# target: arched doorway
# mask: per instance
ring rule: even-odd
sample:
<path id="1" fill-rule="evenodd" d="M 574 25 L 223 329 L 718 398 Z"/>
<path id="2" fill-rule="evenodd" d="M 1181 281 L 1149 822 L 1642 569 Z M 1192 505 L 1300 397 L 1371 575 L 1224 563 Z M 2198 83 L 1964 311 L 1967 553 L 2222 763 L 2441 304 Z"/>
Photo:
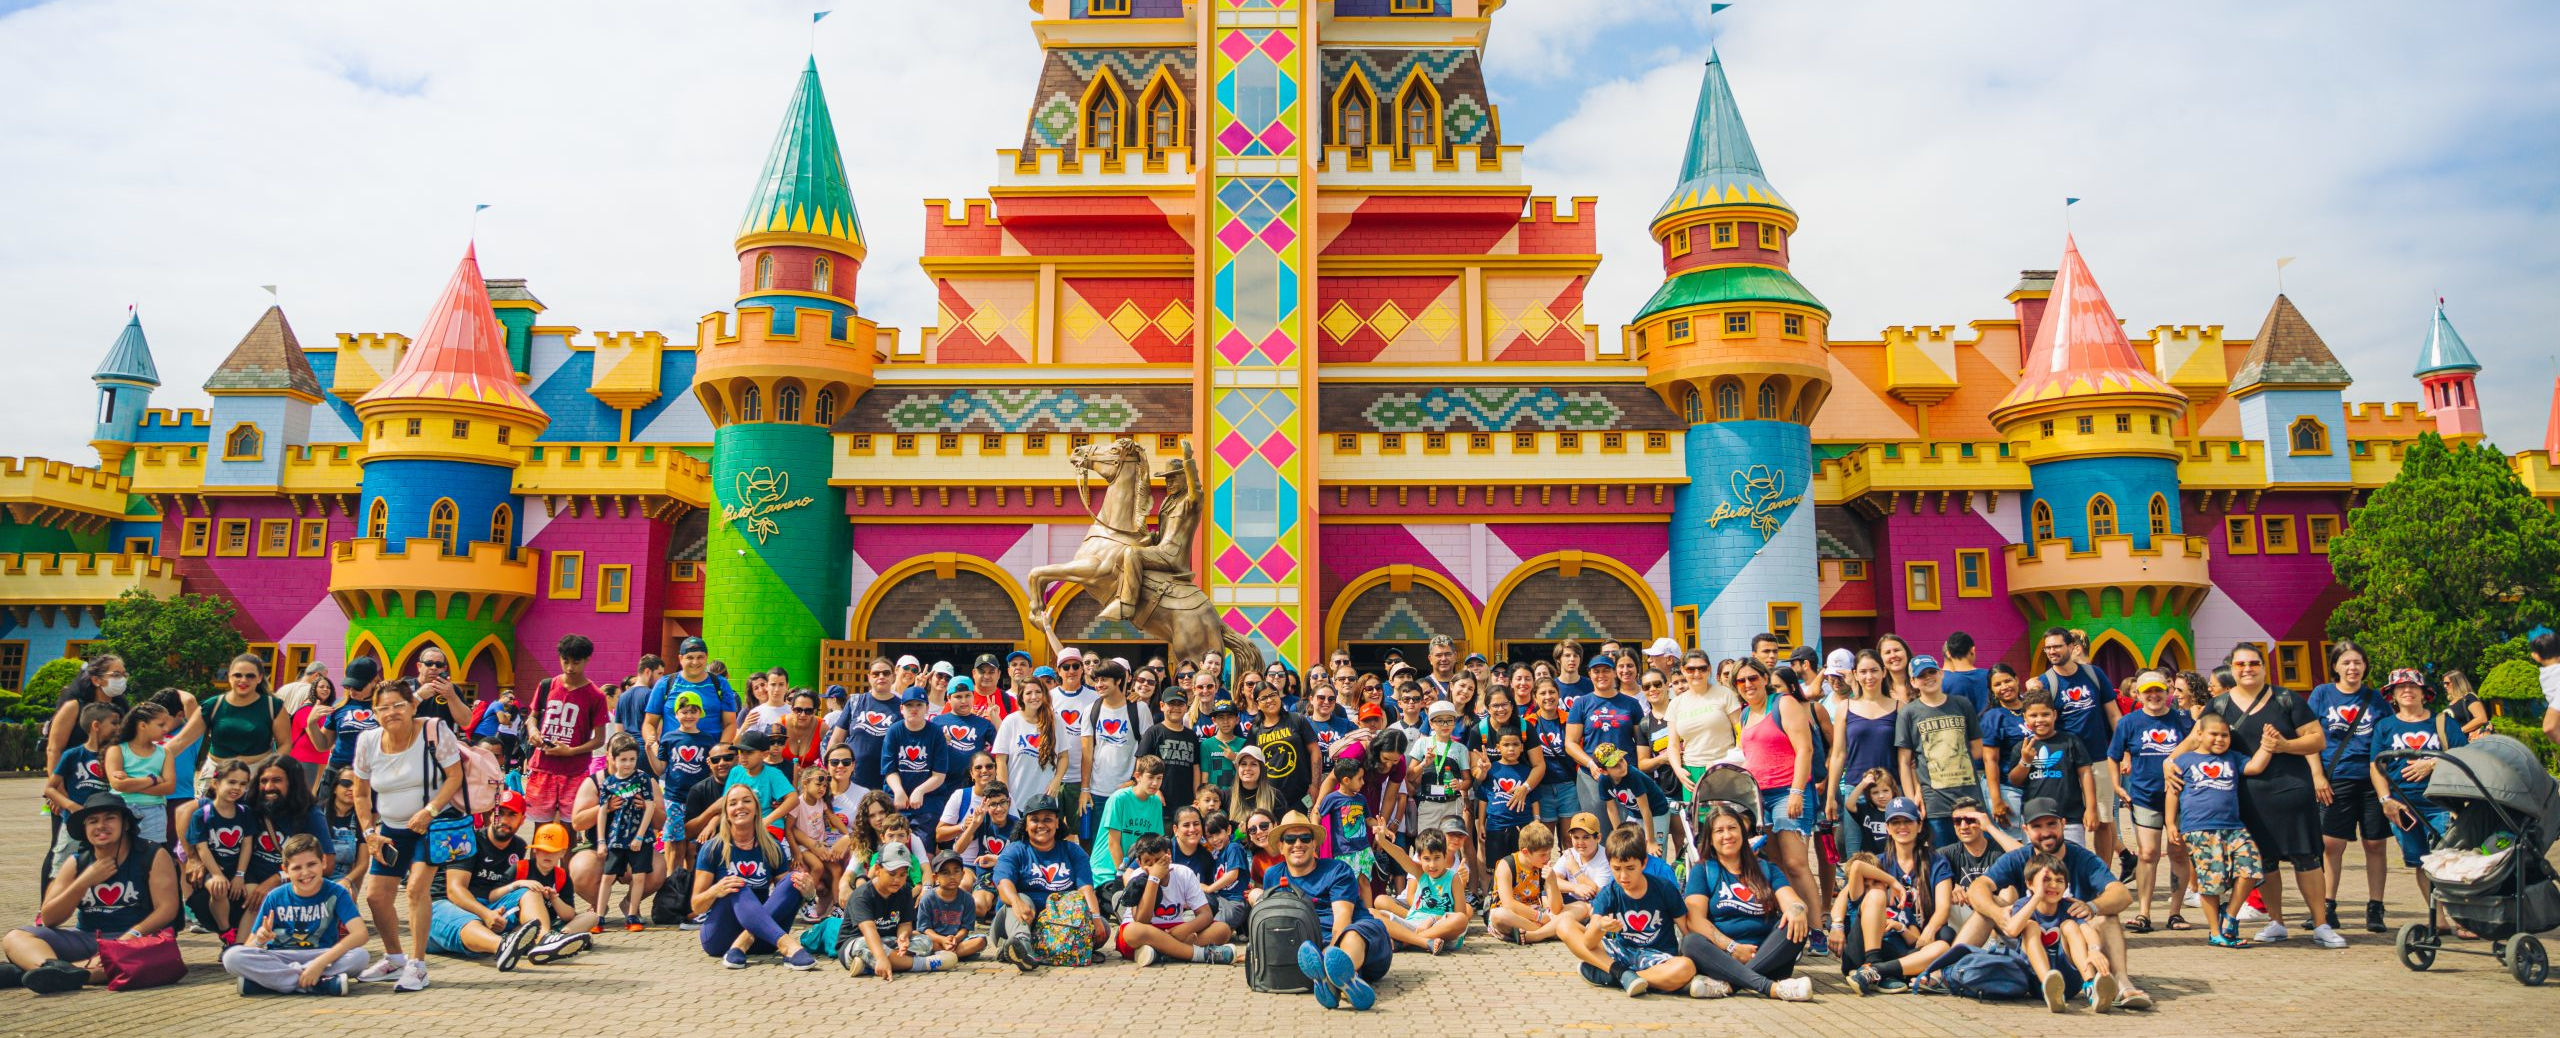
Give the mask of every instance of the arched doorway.
<path id="1" fill-rule="evenodd" d="M 908 560 L 884 572 L 856 613 L 854 631 L 860 657 L 915 655 L 927 666 L 944 661 L 965 674 L 976 656 L 983 653 L 1003 654 L 1027 646 L 1027 618 L 1019 586 L 1000 568 L 983 558 L 945 553 Z"/>
<path id="2" fill-rule="evenodd" d="M 2090 658 L 2111 682 L 2121 682 L 2143 669 L 2141 659 L 2122 635 L 2111 631 L 2091 635 Z"/>
<path id="3" fill-rule="evenodd" d="M 1400 565 L 1375 570 L 1348 584 L 1327 613 L 1327 647 L 1348 650 L 1355 667 L 1365 672 L 1382 671 L 1386 655 L 1392 650 L 1419 667 L 1428 658 L 1428 645 L 1435 636 L 1451 637 L 1462 654 L 1475 650 L 1475 622 L 1460 589 L 1436 572 Z"/>
<path id="4" fill-rule="evenodd" d="M 1525 561 L 1496 590 L 1490 610 L 1489 638 L 1496 657 L 1517 662 L 1547 658 L 1556 644 L 1569 637 L 1589 649 L 1606 640 L 1641 645 L 1666 632 L 1660 606 L 1638 573 L 1611 558 L 1568 550 Z"/>
<path id="5" fill-rule="evenodd" d="M 1156 640 L 1124 620 L 1103 620 L 1099 616 L 1103 603 L 1096 596 L 1086 593 L 1081 585 L 1066 585 L 1052 597 L 1051 613 L 1053 626 L 1063 642 L 1087 652 L 1126 660 L 1133 667 L 1142 666 L 1151 658 L 1165 658 L 1169 651 L 1166 643 Z"/>
<path id="6" fill-rule="evenodd" d="M 2154 650 L 2152 666 L 2172 674 L 2193 668 L 2193 654 L 2178 632 L 2173 631 L 2164 635 Z"/>

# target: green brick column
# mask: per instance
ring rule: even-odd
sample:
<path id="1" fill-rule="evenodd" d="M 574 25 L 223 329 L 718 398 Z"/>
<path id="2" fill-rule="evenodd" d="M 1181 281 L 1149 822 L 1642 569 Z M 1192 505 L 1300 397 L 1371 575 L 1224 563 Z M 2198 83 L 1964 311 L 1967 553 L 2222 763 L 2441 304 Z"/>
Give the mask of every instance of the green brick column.
<path id="1" fill-rule="evenodd" d="M 737 669 L 787 667 L 796 684 L 813 682 L 819 672 L 820 641 L 843 637 L 849 580 L 850 531 L 841 490 L 830 486 L 833 438 L 824 428 L 791 424 L 740 424 L 723 427 L 715 433 L 711 478 L 715 501 L 709 527 L 703 628 L 712 656 Z"/>

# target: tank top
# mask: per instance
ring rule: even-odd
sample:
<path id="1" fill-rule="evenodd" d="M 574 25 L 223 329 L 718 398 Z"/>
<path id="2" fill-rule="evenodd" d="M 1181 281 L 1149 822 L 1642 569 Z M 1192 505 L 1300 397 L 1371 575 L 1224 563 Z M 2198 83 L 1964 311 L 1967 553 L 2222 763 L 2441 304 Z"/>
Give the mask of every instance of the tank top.
<path id="1" fill-rule="evenodd" d="M 1524 854 L 1515 852 L 1509 859 L 1513 880 L 1509 891 L 1515 899 L 1528 905 L 1543 905 L 1545 886 L 1545 870 L 1527 862 Z"/>
<path id="2" fill-rule="evenodd" d="M 129 778 L 159 778 L 168 762 L 168 753 L 164 746 L 155 746 L 150 753 L 138 758 L 132 754 L 128 745 L 125 752 L 124 769 Z M 120 792 L 128 806 L 138 812 L 146 808 L 159 808 L 167 803 L 167 795 L 150 793 Z"/>
<path id="3" fill-rule="evenodd" d="M 1896 770 L 1895 734 L 1899 710 L 1892 710 L 1878 717 L 1865 717 L 1853 709 L 1846 712 L 1842 721 L 1841 738 L 1845 746 L 1842 782 L 1853 783 L 1871 768 L 1884 768 L 1890 772 Z"/>
<path id="4" fill-rule="evenodd" d="M 215 696 L 202 706 L 207 716 L 206 753 L 217 760 L 265 755 L 275 749 L 273 722 L 281 706 L 272 695 L 261 695 L 256 703 L 248 706 L 234 706 L 228 703 L 227 696 Z"/>
<path id="5" fill-rule="evenodd" d="M 83 894 L 76 916 L 78 929 L 95 934 L 119 935 L 139 925 L 153 910 L 149 877 L 158 848 L 136 841 L 133 849 L 109 878 L 93 886 Z M 83 849 L 75 858 L 75 868 L 84 869 L 97 860 L 95 852 Z"/>
<path id="6" fill-rule="evenodd" d="M 1740 742 L 1748 769 L 1762 790 L 1786 790 L 1792 786 L 1796 751 L 1782 724 L 1775 699 L 1771 699 L 1768 711 L 1755 719 L 1750 718 L 1750 710 L 1746 705 L 1741 716 L 1746 719 Z"/>
<path id="7" fill-rule="evenodd" d="M 1435 878 L 1426 872 L 1416 871 L 1413 875 L 1417 885 L 1415 911 L 1419 913 L 1434 913 L 1445 915 L 1455 911 L 1457 904 L 1453 881 L 1458 874 L 1457 868 L 1451 867 Z"/>

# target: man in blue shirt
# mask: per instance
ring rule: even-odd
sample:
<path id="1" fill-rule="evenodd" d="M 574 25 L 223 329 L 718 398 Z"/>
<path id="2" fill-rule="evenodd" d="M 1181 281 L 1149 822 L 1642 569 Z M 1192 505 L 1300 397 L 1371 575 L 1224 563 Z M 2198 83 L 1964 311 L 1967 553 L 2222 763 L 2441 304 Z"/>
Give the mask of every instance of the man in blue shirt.
<path id="1" fill-rule="evenodd" d="M 734 743 L 740 703 L 725 678 L 711 673 L 706 641 L 698 637 L 688 637 L 679 644 L 679 672 L 662 677 L 648 693 L 643 746 L 650 751 L 653 771 L 663 766 L 654 756 L 663 737 L 662 732 L 676 726 L 674 699 L 683 692 L 695 692 L 706 708 L 697 728 L 717 741 Z"/>
<path id="2" fill-rule="evenodd" d="M 1950 632 L 1944 643 L 1943 687 L 1947 694 L 1970 701 L 1974 715 L 1978 717 L 1993 704 L 1988 684 L 1990 672 L 1976 666 L 1973 659 L 1976 645 L 1974 638 L 1966 631 Z"/>
<path id="3" fill-rule="evenodd" d="M 2072 915 L 2099 930 L 2107 960 L 2122 984 L 2114 1004 L 2116 1008 L 2150 1009 L 2153 1001 L 2132 979 L 2120 914 L 2132 903 L 2132 894 L 2101 857 L 2064 839 L 2065 819 L 2054 800 L 2039 797 L 2025 804 L 2028 845 L 2004 854 L 1970 885 L 1969 900 L 1976 910 L 1959 933 L 1958 943 L 1980 946 L 1991 936 L 1994 915 L 2004 916 L 2024 890 L 2029 861 L 2040 856 L 2061 857 L 2068 880 L 2066 896 L 2076 902 Z"/>
<path id="4" fill-rule="evenodd" d="M 2084 660 L 2086 641 L 2069 629 L 2054 626 L 2045 632 L 2040 648 L 2049 668 L 2032 683 L 2051 692 L 2059 717 L 2058 728 L 2078 738 L 2089 761 L 2104 759 L 2121 712 L 2107 674 Z M 2113 768 L 2092 768 L 2098 825 L 2088 833 L 2090 845 L 2102 860 L 2114 860 L 2118 846 L 2114 826 L 2119 804 L 2119 788 Z"/>
<path id="5" fill-rule="evenodd" d="M 1327 932 L 1323 942 L 1307 941 L 1298 950 L 1298 968 L 1309 978 L 1315 999 L 1326 1009 L 1344 1006 L 1364 1011 L 1375 1005 L 1374 983 L 1386 976 L 1395 950 L 1386 928 L 1361 901 L 1361 886 L 1352 869 L 1339 860 L 1319 856 L 1320 827 L 1302 812 L 1290 811 L 1273 831 L 1270 838 L 1281 846 L 1284 861 L 1268 868 L 1262 883 L 1267 895 L 1285 887 L 1307 898 Z"/>
<path id="6" fill-rule="evenodd" d="M 1635 697 L 1621 693 L 1613 685 L 1607 689 L 1594 688 L 1590 693 L 1569 701 L 1565 722 L 1566 753 L 1578 765 L 1575 779 L 1578 798 L 1586 810 L 1601 803 L 1600 768 L 1591 753 L 1603 744 L 1613 745 L 1630 757 L 1634 756 L 1636 723 L 1645 715 L 1642 702 Z"/>
<path id="7" fill-rule="evenodd" d="M 646 719 L 650 694 L 665 671 L 664 661 L 654 653 L 641 656 L 635 672 L 614 697 L 611 719 L 616 729 L 646 743 Z M 651 771 L 650 755 L 644 751 L 640 763 L 643 771 Z"/>

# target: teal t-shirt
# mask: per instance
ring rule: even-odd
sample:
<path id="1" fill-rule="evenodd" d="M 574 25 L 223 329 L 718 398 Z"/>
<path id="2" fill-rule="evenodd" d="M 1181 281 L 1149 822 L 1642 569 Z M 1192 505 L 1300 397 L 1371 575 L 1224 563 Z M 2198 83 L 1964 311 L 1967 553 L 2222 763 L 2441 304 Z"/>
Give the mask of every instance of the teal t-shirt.
<path id="1" fill-rule="evenodd" d="M 760 774 L 751 774 L 745 766 L 733 767 L 725 787 L 747 786 L 755 792 L 759 802 L 760 813 L 769 814 L 782 797 L 793 794 L 795 790 L 790 779 L 784 775 L 782 769 L 769 762 L 764 765 Z"/>
<path id="2" fill-rule="evenodd" d="M 1110 795 L 1095 835 L 1091 856 L 1091 870 L 1098 878 L 1118 875 L 1118 864 L 1111 852 L 1109 833 L 1116 830 L 1123 834 L 1122 843 L 1133 848 L 1137 839 L 1143 835 L 1164 833 L 1162 796 L 1140 797 L 1133 787 L 1125 787 Z"/>

